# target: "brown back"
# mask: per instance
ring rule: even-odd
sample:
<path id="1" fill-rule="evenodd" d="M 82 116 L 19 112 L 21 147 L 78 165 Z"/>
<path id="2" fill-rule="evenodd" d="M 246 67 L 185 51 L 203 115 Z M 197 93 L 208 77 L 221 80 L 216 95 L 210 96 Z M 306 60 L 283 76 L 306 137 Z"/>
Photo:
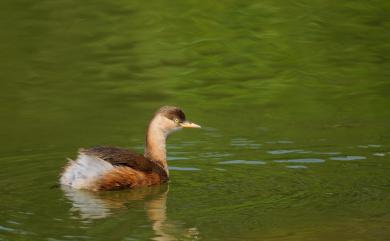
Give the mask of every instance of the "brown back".
<path id="1" fill-rule="evenodd" d="M 108 147 L 101 146 L 97 147 L 83 149 L 85 148 L 79 150 L 79 153 L 95 156 L 101 159 L 110 163 L 115 166 L 125 166 L 147 173 L 155 173 L 159 175 L 164 182 L 168 180 L 168 175 L 162 166 L 155 162 L 151 160 L 146 158 L 142 155 L 137 154 L 130 150 L 125 148 L 113 147 Z"/>

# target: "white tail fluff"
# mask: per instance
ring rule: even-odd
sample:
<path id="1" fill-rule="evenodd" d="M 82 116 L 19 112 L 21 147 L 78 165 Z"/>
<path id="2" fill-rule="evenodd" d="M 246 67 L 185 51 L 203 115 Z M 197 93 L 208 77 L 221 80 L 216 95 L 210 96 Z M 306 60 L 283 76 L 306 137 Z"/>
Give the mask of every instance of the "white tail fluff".
<path id="1" fill-rule="evenodd" d="M 72 188 L 81 189 L 93 189 L 96 182 L 102 175 L 113 168 L 115 168 L 111 164 L 97 157 L 84 154 L 80 154 L 75 161 L 70 160 L 67 166 L 62 174 L 59 182 L 63 185 L 71 186 Z"/>

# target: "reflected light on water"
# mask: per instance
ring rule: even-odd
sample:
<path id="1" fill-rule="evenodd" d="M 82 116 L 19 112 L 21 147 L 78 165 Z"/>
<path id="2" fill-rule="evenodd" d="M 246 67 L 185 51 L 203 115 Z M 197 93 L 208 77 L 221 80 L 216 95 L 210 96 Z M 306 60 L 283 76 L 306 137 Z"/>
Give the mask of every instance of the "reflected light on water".
<path id="1" fill-rule="evenodd" d="M 196 240 L 199 235 L 199 233 L 196 227 L 184 228 L 176 223 L 178 221 L 170 221 L 167 217 L 167 201 L 169 189 L 169 184 L 159 186 L 142 188 L 131 190 L 112 192 L 95 192 L 84 190 L 73 189 L 66 186 L 60 186 L 65 195 L 71 202 L 72 206 L 70 210 L 71 213 L 78 213 L 75 215 L 80 215 L 81 219 L 88 220 L 103 219 L 114 215 L 115 211 L 123 209 L 123 212 L 128 209 L 127 206 L 131 201 L 144 201 L 147 218 L 151 221 L 155 236 L 152 240 L 161 241 L 170 241 L 177 240 L 181 237 L 191 238 L 191 240 Z"/>

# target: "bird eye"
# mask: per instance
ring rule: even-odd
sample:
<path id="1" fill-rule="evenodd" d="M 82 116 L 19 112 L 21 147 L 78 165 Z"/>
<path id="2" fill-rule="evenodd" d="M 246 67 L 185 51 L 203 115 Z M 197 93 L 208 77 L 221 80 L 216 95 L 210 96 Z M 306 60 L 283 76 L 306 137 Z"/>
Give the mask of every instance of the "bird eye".
<path id="1" fill-rule="evenodd" d="M 179 123 L 179 119 L 175 118 L 174 121 L 175 123 Z"/>

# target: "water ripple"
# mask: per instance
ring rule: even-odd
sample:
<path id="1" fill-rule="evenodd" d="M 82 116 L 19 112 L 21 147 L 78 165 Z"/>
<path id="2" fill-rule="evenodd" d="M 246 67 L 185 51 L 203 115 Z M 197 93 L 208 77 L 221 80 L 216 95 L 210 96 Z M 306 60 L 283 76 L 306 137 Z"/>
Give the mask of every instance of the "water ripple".
<path id="1" fill-rule="evenodd" d="M 301 165 L 290 165 L 285 167 L 288 167 L 286 168 L 295 169 L 305 169 L 308 167 Z"/>
<path id="2" fill-rule="evenodd" d="M 292 149 L 290 150 L 276 150 L 268 151 L 269 154 L 277 155 L 284 154 L 294 153 L 298 153 L 302 154 L 311 153 L 311 151 L 307 151 L 299 149 Z"/>
<path id="3" fill-rule="evenodd" d="M 285 140 L 281 140 L 277 141 L 271 141 L 265 142 L 268 144 L 290 144 L 295 143 L 293 141 Z"/>
<path id="4" fill-rule="evenodd" d="M 255 165 L 259 165 L 266 164 L 266 162 L 258 160 L 256 161 L 240 160 L 232 160 L 228 161 L 218 162 L 218 164 L 244 164 Z"/>
<path id="5" fill-rule="evenodd" d="M 0 225 L 0 232 L 6 232 L 13 233 L 17 234 L 26 235 L 32 234 L 33 233 L 22 230 L 12 228 L 8 227 L 7 227 Z"/>
<path id="6" fill-rule="evenodd" d="M 168 158 L 167 159 L 171 161 L 178 160 L 187 160 L 190 158 L 186 157 L 180 157 L 172 156 L 168 156 Z"/>
<path id="7" fill-rule="evenodd" d="M 314 154 L 327 155 L 339 155 L 342 153 L 340 152 L 313 152 Z"/>
<path id="8" fill-rule="evenodd" d="M 367 145 L 359 145 L 356 147 L 363 148 L 378 148 L 382 146 L 383 145 L 375 144 L 371 144 Z"/>
<path id="9" fill-rule="evenodd" d="M 382 157 L 386 155 L 385 153 L 374 153 L 371 155 L 375 156 Z"/>
<path id="10" fill-rule="evenodd" d="M 272 162 L 281 163 L 322 163 L 326 161 L 322 159 L 310 158 L 306 158 L 304 159 L 293 159 L 279 160 L 275 160 Z"/>
<path id="11" fill-rule="evenodd" d="M 15 229 L 3 226 L 0 225 L 0 231 L 13 232 L 15 232 Z"/>
<path id="12" fill-rule="evenodd" d="M 191 167 L 183 167 L 171 166 L 170 165 L 169 170 L 182 171 L 198 171 L 202 169 Z"/>
<path id="13" fill-rule="evenodd" d="M 328 158 L 331 160 L 346 161 L 361 160 L 363 160 L 367 158 L 363 156 L 340 156 L 338 157 L 334 157 Z"/>
<path id="14" fill-rule="evenodd" d="M 254 142 L 254 141 L 246 139 L 247 138 L 236 138 L 231 140 L 231 146 L 243 147 L 258 148 L 263 145 Z"/>

